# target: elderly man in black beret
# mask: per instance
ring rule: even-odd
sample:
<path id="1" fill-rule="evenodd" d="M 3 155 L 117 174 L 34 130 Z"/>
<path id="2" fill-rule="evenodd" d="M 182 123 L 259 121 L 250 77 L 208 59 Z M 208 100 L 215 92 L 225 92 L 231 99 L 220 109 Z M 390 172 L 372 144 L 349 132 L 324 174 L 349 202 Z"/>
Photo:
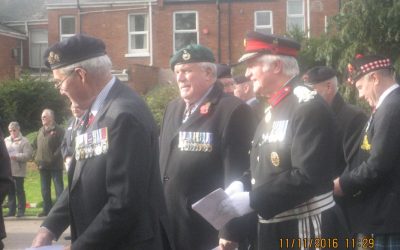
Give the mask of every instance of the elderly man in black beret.
<path id="1" fill-rule="evenodd" d="M 149 250 L 171 249 L 169 244 L 166 208 L 160 179 L 158 160 L 158 139 L 157 128 L 150 112 L 142 99 L 134 92 L 111 74 L 111 61 L 106 54 L 105 43 L 94 37 L 80 34 L 51 46 L 45 53 L 46 65 L 53 71 L 55 86 L 61 94 L 67 96 L 74 107 L 87 111 L 82 120 L 75 137 L 75 150 L 68 174 L 69 187 L 65 190 L 44 221 L 32 244 L 33 247 L 49 245 L 60 236 L 65 229 L 70 225 L 72 242 L 66 249 L 83 250 L 130 250 L 134 249 Z"/>
<path id="2" fill-rule="evenodd" d="M 354 146 L 358 147 L 358 140 L 368 119 L 365 113 L 359 108 L 353 105 L 346 103 L 338 91 L 338 80 L 336 75 L 336 71 L 329 67 L 325 66 L 316 66 L 307 71 L 303 76 L 303 79 L 306 85 L 314 89 L 330 106 L 335 116 L 336 124 L 337 139 L 336 158 L 336 171 L 335 176 L 340 176 L 354 153 L 355 149 Z"/>
<path id="3" fill-rule="evenodd" d="M 400 248 L 400 157 L 399 151 L 400 139 L 400 88 L 395 79 L 395 71 L 389 58 L 378 55 L 371 55 L 365 56 L 359 55 L 352 63 L 348 65 L 349 81 L 354 84 L 358 90 L 359 96 L 367 101 L 373 110 L 371 117 L 365 127 L 355 155 L 341 176 L 335 180 L 335 195 L 348 197 L 347 207 L 351 228 L 353 232 L 365 234 L 373 234 L 373 239 L 361 238 L 356 242 L 362 242 L 367 248 L 391 250 Z"/>
<path id="4" fill-rule="evenodd" d="M 296 57 L 301 45 L 290 39 L 273 35 L 268 35 L 256 32 L 249 32 L 245 40 L 245 53 L 238 61 L 247 64 L 246 75 L 253 81 L 255 92 L 269 103 L 264 119 L 260 123 L 254 136 L 251 154 L 251 176 L 252 190 L 248 192 L 238 192 L 231 194 L 224 211 L 229 212 L 232 208 L 244 215 L 254 210 L 258 215 L 258 237 L 257 246 L 259 250 L 272 249 L 321 249 L 321 241 L 329 249 L 345 249 L 341 236 L 345 224 L 339 207 L 334 204 L 332 182 L 334 178 L 335 166 L 335 145 L 334 122 L 333 117 L 325 101 L 313 91 L 300 84 L 297 76 L 299 69 Z"/>
<path id="5" fill-rule="evenodd" d="M 211 192 L 218 188 L 224 188 L 233 180 L 240 177 L 249 167 L 249 151 L 251 139 L 254 133 L 255 124 L 252 112 L 248 105 L 236 98 L 223 92 L 221 85 L 217 83 L 217 72 L 213 53 L 206 47 L 199 45 L 190 45 L 175 53 L 169 62 L 175 74 L 181 97 L 168 104 L 165 113 L 161 129 L 160 144 L 160 164 L 168 210 L 172 224 L 175 244 L 178 250 L 195 250 L 212 249 L 218 245 L 218 231 L 192 209 L 191 205 Z M 234 221 L 220 233 L 220 237 L 225 239 L 225 243 L 235 245 L 245 234 L 245 229 L 237 225 L 237 221 Z"/>

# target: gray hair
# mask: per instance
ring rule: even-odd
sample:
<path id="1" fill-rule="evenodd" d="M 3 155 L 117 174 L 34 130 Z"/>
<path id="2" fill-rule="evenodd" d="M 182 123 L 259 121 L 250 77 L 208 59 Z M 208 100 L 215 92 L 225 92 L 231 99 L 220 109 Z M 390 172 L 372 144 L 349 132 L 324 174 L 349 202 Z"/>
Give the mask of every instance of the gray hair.
<path id="1" fill-rule="evenodd" d="M 199 64 L 203 70 L 207 70 L 208 68 L 211 69 L 211 72 L 214 79 L 213 80 L 214 83 L 217 79 L 217 67 L 215 63 L 205 62 L 200 62 Z"/>
<path id="2" fill-rule="evenodd" d="M 112 63 L 108 55 L 105 55 L 97 57 L 88 59 L 68 66 L 61 69 L 62 72 L 66 75 L 72 73 L 72 71 L 76 68 L 82 68 L 86 70 L 89 73 L 97 75 L 102 75 L 111 71 L 112 67 Z"/>
<path id="3" fill-rule="evenodd" d="M 55 118 L 54 111 L 50 109 L 45 109 L 41 112 L 44 113 L 46 113 L 52 118 L 53 122 Z"/>
<path id="4" fill-rule="evenodd" d="M 299 74 L 299 67 L 296 58 L 290 56 L 278 55 L 274 55 L 266 54 L 261 56 L 258 60 L 261 62 L 265 65 L 264 70 L 268 70 L 271 64 L 276 61 L 279 60 L 281 61 L 283 65 L 282 69 L 282 73 L 288 77 L 292 77 Z"/>
<path id="5" fill-rule="evenodd" d="M 8 128 L 9 129 L 15 129 L 20 130 L 20 126 L 18 122 L 14 121 L 13 121 L 9 123 Z"/>

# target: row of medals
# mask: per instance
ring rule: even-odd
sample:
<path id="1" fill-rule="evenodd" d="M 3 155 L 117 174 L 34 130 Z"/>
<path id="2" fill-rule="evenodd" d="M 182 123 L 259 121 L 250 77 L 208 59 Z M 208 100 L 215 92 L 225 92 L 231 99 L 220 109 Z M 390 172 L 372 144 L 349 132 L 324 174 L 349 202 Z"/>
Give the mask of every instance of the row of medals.
<path id="1" fill-rule="evenodd" d="M 206 132 L 190 132 L 180 131 L 179 134 L 179 141 L 178 148 L 182 151 L 192 151 L 207 152 L 211 152 L 212 150 L 212 133 Z"/>
<path id="2" fill-rule="evenodd" d="M 94 130 L 90 132 L 76 136 L 75 141 L 75 156 L 76 160 L 86 159 L 103 154 L 107 153 L 108 149 L 108 132 L 107 128 L 102 128 L 100 129 Z"/>

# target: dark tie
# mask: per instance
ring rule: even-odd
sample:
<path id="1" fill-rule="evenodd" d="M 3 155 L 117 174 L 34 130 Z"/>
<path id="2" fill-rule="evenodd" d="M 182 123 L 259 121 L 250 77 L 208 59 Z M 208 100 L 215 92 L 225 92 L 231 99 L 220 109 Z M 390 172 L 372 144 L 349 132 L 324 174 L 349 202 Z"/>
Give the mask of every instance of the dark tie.
<path id="1" fill-rule="evenodd" d="M 182 123 L 185 123 L 188 119 L 191 113 L 194 106 L 193 104 L 187 104 L 185 110 L 183 114 L 183 118 Z"/>

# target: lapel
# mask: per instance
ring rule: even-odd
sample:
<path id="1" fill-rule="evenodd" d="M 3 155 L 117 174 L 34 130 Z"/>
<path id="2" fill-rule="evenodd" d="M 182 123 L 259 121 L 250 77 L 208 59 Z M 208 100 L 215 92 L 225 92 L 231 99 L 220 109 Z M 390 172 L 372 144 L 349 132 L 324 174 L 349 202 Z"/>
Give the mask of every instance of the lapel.
<path id="1" fill-rule="evenodd" d="M 112 102 L 115 96 L 118 96 L 118 93 L 120 88 L 120 84 L 121 84 L 117 78 L 116 81 L 105 100 L 103 105 L 96 115 L 93 121 L 90 126 L 86 129 L 85 133 L 91 132 L 95 129 L 98 129 L 98 122 L 105 114 Z M 86 159 L 78 161 L 75 161 L 75 166 L 72 170 L 72 180 L 70 186 L 70 191 L 72 191 L 80 177 L 82 171 L 86 164 L 89 160 L 93 160 L 91 157 L 90 159 Z M 75 151 L 73 157 L 75 160 Z"/>

